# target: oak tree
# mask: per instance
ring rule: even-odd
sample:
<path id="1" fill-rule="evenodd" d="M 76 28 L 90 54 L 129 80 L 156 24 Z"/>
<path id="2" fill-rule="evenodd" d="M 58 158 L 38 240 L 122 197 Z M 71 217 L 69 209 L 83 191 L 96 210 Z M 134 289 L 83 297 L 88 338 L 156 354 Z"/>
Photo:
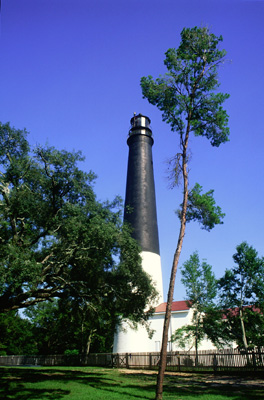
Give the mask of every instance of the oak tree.
<path id="1" fill-rule="evenodd" d="M 79 299 L 93 315 L 108 311 L 113 317 L 119 315 L 137 322 L 147 319 L 146 306 L 155 294 L 150 278 L 141 268 L 140 250 L 135 240 L 131 238 L 130 231 L 122 222 L 122 202 L 118 197 L 111 202 L 98 202 L 93 188 L 95 177 L 94 172 L 84 172 L 78 166 L 84 159 L 80 152 L 60 151 L 52 147 L 41 147 L 31 148 L 28 142 L 26 131 L 12 128 L 9 124 L 0 124 L 0 139 L 1 143 L 0 156 L 0 313 L 27 307 L 49 299 Z"/>

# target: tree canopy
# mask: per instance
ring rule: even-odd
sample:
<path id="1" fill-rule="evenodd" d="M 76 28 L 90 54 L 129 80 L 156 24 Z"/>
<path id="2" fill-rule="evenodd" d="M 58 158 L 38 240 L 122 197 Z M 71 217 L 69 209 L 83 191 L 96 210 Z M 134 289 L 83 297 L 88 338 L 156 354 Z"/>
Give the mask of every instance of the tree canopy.
<path id="1" fill-rule="evenodd" d="M 163 120 L 170 125 L 172 131 L 178 132 L 181 138 L 181 145 L 183 146 L 186 139 L 186 130 L 191 131 L 197 136 L 203 136 L 209 139 L 212 146 L 218 146 L 228 140 L 229 133 L 227 112 L 221 107 L 223 103 L 230 95 L 215 92 L 219 86 L 218 79 L 218 68 L 223 62 L 227 51 L 218 49 L 219 43 L 223 40 L 222 35 L 218 37 L 211 33 L 206 27 L 202 28 L 195 27 L 193 28 L 185 28 L 181 33 L 181 41 L 180 46 L 176 49 L 171 47 L 165 54 L 165 59 L 164 63 L 168 71 L 165 75 L 161 76 L 155 80 L 150 76 L 141 78 L 141 84 L 143 96 L 147 98 L 150 103 L 157 106 L 162 112 Z"/>
<path id="2" fill-rule="evenodd" d="M 201 341 L 206 337 L 206 333 L 208 329 L 207 324 L 207 316 L 211 314 L 214 309 L 214 302 L 217 292 L 217 281 L 210 265 L 204 261 L 200 261 L 198 253 L 194 252 L 190 257 L 183 265 L 181 269 L 182 276 L 181 280 L 186 289 L 186 299 L 193 312 L 191 324 L 184 326 L 173 333 L 172 340 L 183 346 L 185 340 L 190 348 L 195 345 L 196 355 L 196 365 L 198 361 L 197 356 L 198 347 Z"/>
<path id="3" fill-rule="evenodd" d="M 32 329 L 32 325 L 30 321 L 20 316 L 17 311 L 11 311 L 9 312 L 0 314 L 0 355 L 22 355 L 36 354 L 38 353 L 37 346 L 37 340 Z"/>
<path id="4" fill-rule="evenodd" d="M 236 249 L 236 253 L 232 256 L 235 264 L 232 269 L 226 269 L 224 276 L 218 281 L 220 302 L 220 307 L 226 318 L 225 325 L 228 325 L 229 335 L 240 347 L 246 349 L 251 346 L 259 346 L 264 344 L 263 330 L 264 326 L 264 258 L 259 256 L 256 250 L 246 242 L 242 242 Z"/>
<path id="5" fill-rule="evenodd" d="M 117 316 L 112 315 L 108 307 L 99 310 L 94 307 L 90 307 L 90 304 L 79 298 L 66 297 L 62 299 L 56 299 L 52 302 L 42 302 L 26 309 L 24 313 L 28 317 L 31 324 L 31 330 L 34 334 L 38 354 L 64 354 L 67 352 L 75 352 L 78 354 L 86 355 L 90 352 L 97 353 L 102 352 L 104 353 L 112 351 L 113 340 L 116 324 L 118 323 Z"/>
<path id="6" fill-rule="evenodd" d="M 200 261 L 198 252 L 194 252 L 181 268 L 182 278 L 181 280 L 185 287 L 186 291 L 186 300 L 192 311 L 192 322 L 178 329 L 173 333 L 172 340 L 181 347 L 190 349 L 195 345 L 196 357 L 196 365 L 198 362 L 198 347 L 203 339 L 209 339 L 216 347 L 222 347 L 232 342 L 229 332 L 223 317 L 223 312 L 217 304 L 218 286 L 218 282 L 213 271 L 212 266 L 205 261 Z"/>
<path id="7" fill-rule="evenodd" d="M 137 322 L 147 318 L 146 307 L 156 294 L 149 277 L 141 268 L 140 250 L 136 242 L 131 237 L 129 228 L 123 225 L 121 218 L 122 210 L 122 202 L 118 197 L 111 202 L 98 202 L 93 188 L 95 177 L 94 172 L 84 172 L 78 166 L 84 159 L 80 152 L 60 151 L 52 147 L 39 147 L 31 148 L 27 140 L 27 131 L 13 128 L 8 124 L 0 124 L 0 139 L 2 144 L 0 153 L 0 313 L 30 306 L 48 299 L 58 298 L 63 299 L 79 299 L 87 308 L 87 318 L 103 310 L 114 317 L 119 315 Z"/>
<path id="8" fill-rule="evenodd" d="M 197 252 L 191 255 L 190 259 L 183 264 L 182 270 L 182 282 L 186 289 L 186 295 L 193 312 L 192 322 L 174 332 L 172 340 L 182 347 L 192 347 L 194 343 L 198 344 L 205 335 L 218 347 L 235 344 L 244 350 L 264 345 L 264 337 L 263 333 L 264 327 L 264 259 L 258 255 L 257 250 L 243 241 L 236 249 L 236 253 L 233 256 L 234 266 L 226 270 L 224 276 L 217 280 L 212 272 L 212 267 L 204 261 L 201 263 Z"/>

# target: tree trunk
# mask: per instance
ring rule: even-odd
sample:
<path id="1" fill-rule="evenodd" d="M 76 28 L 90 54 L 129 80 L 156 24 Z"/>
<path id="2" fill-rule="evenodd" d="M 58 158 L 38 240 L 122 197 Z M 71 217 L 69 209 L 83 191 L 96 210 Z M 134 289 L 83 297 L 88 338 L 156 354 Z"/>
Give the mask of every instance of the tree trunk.
<path id="1" fill-rule="evenodd" d="M 245 327 L 244 323 L 243 312 L 242 306 L 239 310 L 239 315 L 241 327 L 242 335 L 242 339 L 245 351 L 246 352 L 247 364 L 250 364 L 250 361 L 248 353 L 248 346 Z"/>
<path id="2" fill-rule="evenodd" d="M 189 134 L 189 124 L 188 126 L 184 143 L 182 143 L 183 147 L 182 160 L 182 167 L 184 183 L 183 202 L 181 218 L 181 222 L 180 231 L 178 239 L 177 246 L 174 256 L 171 273 L 168 295 L 163 330 L 163 334 L 162 345 L 160 355 L 159 371 L 158 372 L 156 390 L 156 395 L 155 400 L 162 400 L 163 388 L 164 376 L 166 367 L 167 355 L 168 334 L 171 315 L 171 311 L 173 298 L 176 274 L 180 256 L 182 248 L 183 240 L 185 234 L 186 222 L 186 215 L 188 199 L 188 182 L 187 159 L 187 150 Z"/>
<path id="3" fill-rule="evenodd" d="M 85 337 L 85 342 L 82 349 L 82 354 L 84 354 L 85 356 L 89 356 L 88 355 L 90 351 L 90 344 L 91 346 L 93 336 L 96 331 L 96 329 L 94 330 L 91 329 L 89 332 L 88 336 Z"/>
<path id="4" fill-rule="evenodd" d="M 239 315 L 241 326 L 242 335 L 242 339 L 244 347 L 246 354 L 247 364 L 250 364 L 250 361 L 248 353 L 248 345 L 247 340 L 245 327 L 244 323 L 243 312 L 241 307 L 239 310 Z"/>
<path id="5" fill-rule="evenodd" d="M 199 366 L 198 365 L 198 340 L 197 335 L 196 333 L 195 342 L 195 367 Z"/>
<path id="6" fill-rule="evenodd" d="M 89 354 L 91 342 L 92 340 L 92 331 L 90 331 L 90 332 L 87 339 L 86 344 L 84 351 L 84 352 L 86 356 Z"/>
<path id="7" fill-rule="evenodd" d="M 242 338 L 245 350 L 247 351 L 248 346 L 246 334 L 244 322 L 242 309 L 240 309 L 239 312 L 240 321 L 241 325 L 242 334 Z"/>

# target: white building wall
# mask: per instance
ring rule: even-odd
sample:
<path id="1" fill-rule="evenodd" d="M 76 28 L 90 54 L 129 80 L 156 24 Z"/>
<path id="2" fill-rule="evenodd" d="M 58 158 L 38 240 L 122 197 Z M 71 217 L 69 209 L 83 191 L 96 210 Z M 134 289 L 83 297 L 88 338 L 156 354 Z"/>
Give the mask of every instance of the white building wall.
<path id="1" fill-rule="evenodd" d="M 154 330 L 154 333 L 151 339 L 149 337 L 145 327 L 139 325 L 137 329 L 133 329 L 127 324 L 123 323 L 121 328 L 115 336 L 113 352 L 116 353 L 130 353 L 153 352 L 160 351 L 162 340 L 163 326 L 165 313 L 155 313 L 150 319 L 150 328 Z M 174 351 L 181 350 L 174 343 L 170 343 L 171 334 L 177 329 L 190 323 L 192 318 L 192 309 L 172 312 L 170 328 L 169 329 L 169 339 L 168 350 Z M 203 340 L 199 346 L 199 350 L 208 350 L 215 349 L 215 346 L 208 340 Z M 193 346 L 192 350 L 194 350 Z"/>

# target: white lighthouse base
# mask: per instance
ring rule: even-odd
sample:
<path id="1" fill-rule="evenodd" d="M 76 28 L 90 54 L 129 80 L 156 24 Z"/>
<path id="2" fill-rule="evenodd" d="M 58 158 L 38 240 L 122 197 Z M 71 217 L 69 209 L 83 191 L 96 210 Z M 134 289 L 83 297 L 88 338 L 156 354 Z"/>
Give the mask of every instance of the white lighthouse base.
<path id="1" fill-rule="evenodd" d="M 142 267 L 145 272 L 149 274 L 158 293 L 159 294 L 154 305 L 152 306 L 156 306 L 164 301 L 163 298 L 163 282 L 162 278 L 161 261 L 160 255 L 151 252 L 143 251 L 142 253 L 141 251 L 142 263 Z"/>
<path id="2" fill-rule="evenodd" d="M 149 338 L 146 328 L 142 325 L 138 325 L 137 329 L 131 328 L 128 323 L 123 321 L 121 325 L 118 329 L 115 335 L 114 340 L 113 353 L 135 353 L 159 351 L 160 350 L 161 334 L 160 329 L 163 319 L 162 315 L 162 321 L 158 321 L 161 323 L 156 324 L 151 321 L 150 324 L 150 328 L 158 331 L 157 347 L 155 350 L 155 338 Z"/>
<path id="3" fill-rule="evenodd" d="M 122 321 L 121 325 L 118 328 L 114 338 L 113 352 L 116 353 L 149 352 L 154 351 L 159 351 L 159 349 L 161 338 L 161 329 L 163 317 L 159 316 L 153 316 L 149 322 L 150 329 L 155 331 L 153 336 L 150 340 L 146 327 L 139 324 L 137 329 L 133 329 L 128 322 Z M 144 271 L 148 273 L 151 277 L 154 285 L 159 294 L 156 300 L 155 304 L 151 304 L 154 308 L 163 302 L 163 288 L 160 255 L 150 252 L 141 252 L 142 261 L 142 267 Z M 156 341 L 156 350 L 153 350 L 153 345 Z"/>

